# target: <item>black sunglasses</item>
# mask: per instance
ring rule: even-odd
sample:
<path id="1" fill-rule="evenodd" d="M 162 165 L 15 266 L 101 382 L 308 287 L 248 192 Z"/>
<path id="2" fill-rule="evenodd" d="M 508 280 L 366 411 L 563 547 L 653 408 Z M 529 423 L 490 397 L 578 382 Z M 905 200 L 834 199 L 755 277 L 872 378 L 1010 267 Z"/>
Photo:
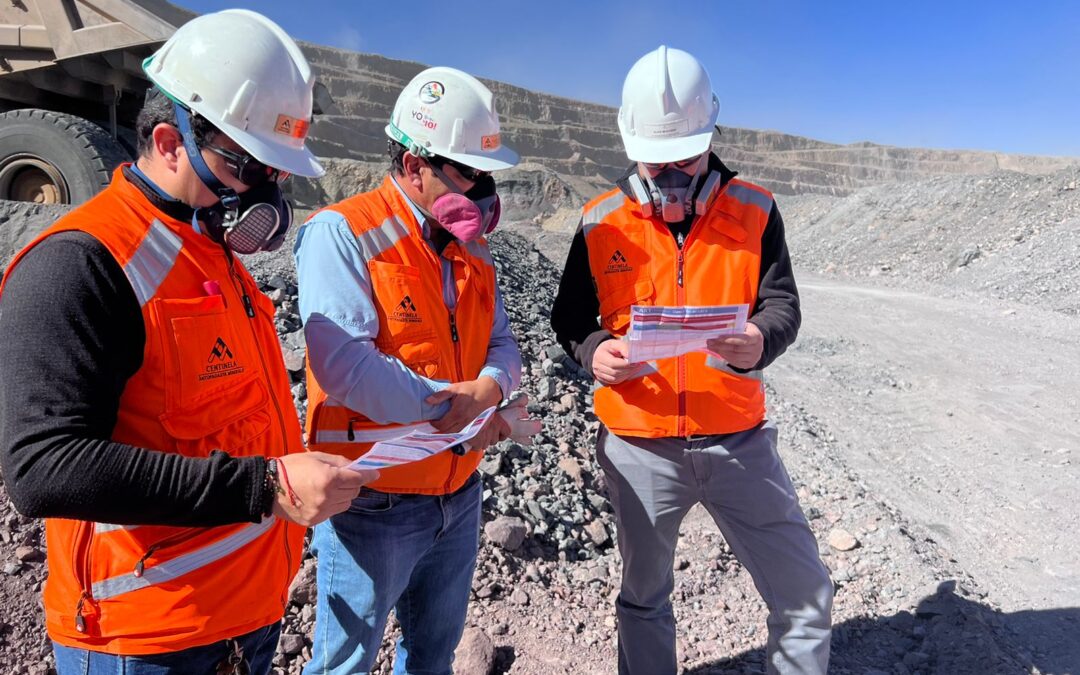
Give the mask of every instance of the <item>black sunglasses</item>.
<path id="1" fill-rule="evenodd" d="M 475 182 L 484 177 L 490 175 L 489 171 L 480 170 L 440 156 L 431 156 L 427 160 L 440 169 L 447 165 L 454 167 L 461 176 L 466 180 L 470 182 Z"/>
<path id="2" fill-rule="evenodd" d="M 216 145 L 206 144 L 204 148 L 222 157 L 226 166 L 234 177 L 249 187 L 255 187 L 272 181 L 280 183 L 286 179 L 290 174 L 264 164 L 250 155 L 236 153 Z"/>

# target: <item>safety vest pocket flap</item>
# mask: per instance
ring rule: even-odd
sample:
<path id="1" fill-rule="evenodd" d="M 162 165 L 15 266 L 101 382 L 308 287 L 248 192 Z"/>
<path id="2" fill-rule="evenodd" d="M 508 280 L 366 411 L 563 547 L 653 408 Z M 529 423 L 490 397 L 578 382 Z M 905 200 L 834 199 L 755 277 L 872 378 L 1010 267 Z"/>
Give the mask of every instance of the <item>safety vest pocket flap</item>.
<path id="1" fill-rule="evenodd" d="M 266 385 L 258 378 L 247 380 L 217 397 L 202 404 L 166 412 L 160 416 L 162 424 L 170 435 L 177 439 L 193 441 L 221 435 L 216 432 L 229 431 L 226 438 L 221 438 L 222 446 L 217 447 L 227 452 L 234 452 L 226 444 L 234 448 L 247 442 L 268 428 L 270 418 L 265 413 L 268 396 Z"/>
<path id="2" fill-rule="evenodd" d="M 741 219 L 741 215 L 729 207 L 727 201 L 720 201 L 710 214 L 708 224 L 710 228 L 739 243 L 746 243 L 748 236 L 747 229 Z"/>
<path id="3" fill-rule="evenodd" d="M 600 315 L 603 327 L 614 334 L 620 335 L 625 333 L 630 317 L 630 308 L 636 304 L 649 304 L 655 296 L 655 289 L 651 280 L 647 278 L 638 278 L 633 284 L 609 289 L 601 291 L 600 304 Z"/>

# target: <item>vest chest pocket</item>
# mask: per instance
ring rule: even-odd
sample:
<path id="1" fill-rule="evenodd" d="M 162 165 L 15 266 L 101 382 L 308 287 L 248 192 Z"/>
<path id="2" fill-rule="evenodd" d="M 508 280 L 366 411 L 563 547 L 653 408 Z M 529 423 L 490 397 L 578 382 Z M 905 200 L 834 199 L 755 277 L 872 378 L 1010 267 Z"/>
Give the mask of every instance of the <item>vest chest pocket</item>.
<path id="1" fill-rule="evenodd" d="M 237 325 L 240 317 L 247 322 L 247 317 L 241 312 L 228 313 L 221 296 L 209 296 L 204 298 L 155 300 L 153 310 L 157 316 L 166 374 L 166 406 L 169 410 L 189 408 L 258 376 L 259 358 L 249 326 Z"/>
<path id="2" fill-rule="evenodd" d="M 416 267 L 371 260 L 368 265 L 371 274 L 374 299 L 379 321 L 379 332 L 375 340 L 376 346 L 384 353 L 395 357 L 419 372 L 425 372 L 427 364 L 437 361 L 436 330 L 433 322 L 436 316 L 440 316 L 439 307 L 430 306 L 432 302 L 442 303 L 442 299 L 433 297 L 426 292 L 420 270 Z"/>
<path id="3" fill-rule="evenodd" d="M 249 454 L 242 448 L 266 431 L 270 424 L 268 388 L 259 375 L 261 371 L 260 357 L 248 326 L 236 324 L 249 319 L 243 313 L 227 312 L 221 295 L 203 298 L 156 300 L 154 310 L 159 320 L 159 331 L 165 367 L 165 409 L 159 418 L 166 431 L 176 440 L 178 452 L 192 456 L 204 456 L 216 448 L 235 454 Z"/>

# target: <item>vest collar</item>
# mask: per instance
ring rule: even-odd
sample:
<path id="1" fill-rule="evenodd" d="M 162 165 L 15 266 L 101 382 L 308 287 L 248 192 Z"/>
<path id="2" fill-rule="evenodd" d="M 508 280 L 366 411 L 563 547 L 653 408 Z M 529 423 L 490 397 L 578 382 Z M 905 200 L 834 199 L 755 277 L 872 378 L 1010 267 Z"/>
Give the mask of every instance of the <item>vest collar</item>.
<path id="1" fill-rule="evenodd" d="M 154 184 L 139 170 L 131 163 L 126 163 L 121 166 L 122 173 L 127 182 L 139 190 L 152 206 L 174 220 L 191 223 L 194 215 L 194 209 L 179 200 L 168 196 Z"/>

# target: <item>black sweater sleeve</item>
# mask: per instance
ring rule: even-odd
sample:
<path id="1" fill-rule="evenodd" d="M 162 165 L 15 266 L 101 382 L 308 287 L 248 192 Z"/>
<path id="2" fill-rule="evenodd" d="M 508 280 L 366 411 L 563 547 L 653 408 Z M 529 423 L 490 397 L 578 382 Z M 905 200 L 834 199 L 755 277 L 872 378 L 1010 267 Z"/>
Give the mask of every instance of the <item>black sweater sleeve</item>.
<path id="1" fill-rule="evenodd" d="M 19 511 L 30 517 L 56 517 L 122 524 L 154 524 L 205 526 L 260 520 L 263 502 L 265 461 L 262 457 L 235 458 L 218 451 L 208 458 L 193 458 L 109 441 L 117 419 L 120 399 L 127 381 L 141 366 L 146 336 L 138 301 L 121 268 L 100 242 L 86 233 L 72 232 L 51 235 L 26 255 L 11 274 L 0 299 L 0 358 L 6 378 L 0 389 L 0 463 L 8 493 Z"/>
<path id="2" fill-rule="evenodd" d="M 764 338 L 763 355 L 753 369 L 762 369 L 769 365 L 795 341 L 801 322 L 800 302 L 785 237 L 783 220 L 774 201 L 762 239 L 761 267 L 757 300 L 751 311 L 750 321 L 760 329 Z"/>
<path id="3" fill-rule="evenodd" d="M 566 352 L 586 370 L 591 373 L 591 366 L 594 353 L 600 343 L 614 337 L 601 327 L 599 321 L 599 302 L 588 259 L 588 253 L 583 230 L 579 227 L 572 241 L 556 297 L 551 312 L 551 325 L 557 340 Z"/>

